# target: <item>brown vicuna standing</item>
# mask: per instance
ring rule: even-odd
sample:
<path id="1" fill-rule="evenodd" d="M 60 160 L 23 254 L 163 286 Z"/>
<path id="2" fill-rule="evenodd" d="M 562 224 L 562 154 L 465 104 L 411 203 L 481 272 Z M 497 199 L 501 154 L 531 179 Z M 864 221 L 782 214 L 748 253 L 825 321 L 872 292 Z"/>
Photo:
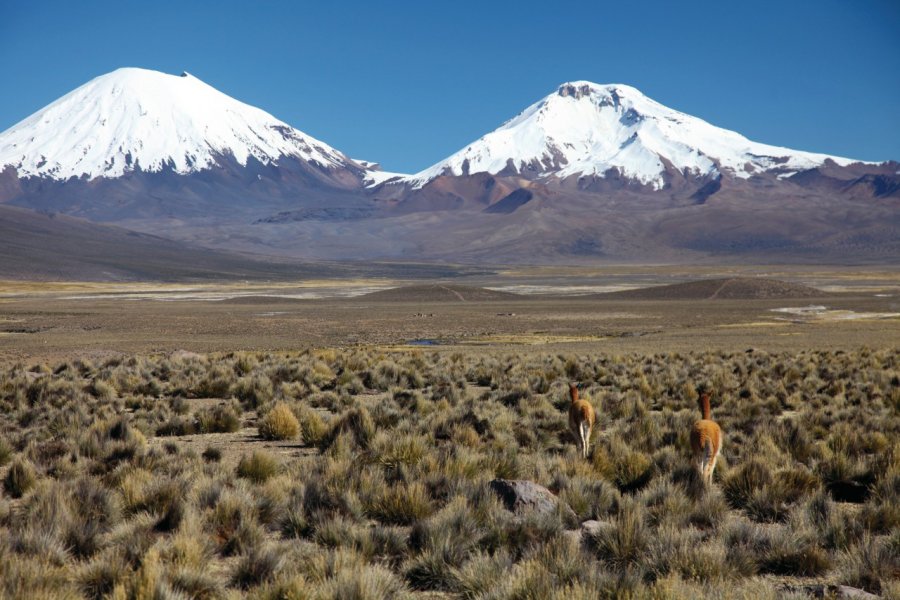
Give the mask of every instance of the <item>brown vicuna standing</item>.
<path id="1" fill-rule="evenodd" d="M 591 432 L 595 422 L 595 413 L 591 404 L 585 400 L 579 399 L 577 386 L 573 382 L 569 387 L 569 391 L 571 402 L 569 410 L 569 426 L 575 436 L 577 444 L 584 458 L 588 457 Z"/>
<path id="2" fill-rule="evenodd" d="M 707 485 L 711 484 L 716 461 L 721 449 L 722 433 L 718 424 L 711 420 L 710 395 L 706 392 L 700 393 L 699 404 L 703 418 L 697 421 L 692 428 L 690 437 L 693 459 L 702 481 Z"/>

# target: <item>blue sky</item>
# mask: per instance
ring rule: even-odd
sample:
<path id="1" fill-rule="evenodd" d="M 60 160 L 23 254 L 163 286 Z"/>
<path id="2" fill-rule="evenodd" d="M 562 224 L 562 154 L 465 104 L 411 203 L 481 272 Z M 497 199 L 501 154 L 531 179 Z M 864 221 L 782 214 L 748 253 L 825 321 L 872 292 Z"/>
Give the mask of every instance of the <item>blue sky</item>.
<path id="1" fill-rule="evenodd" d="M 487 2 L 231 2 L 130 2 L 53 2 L 0 0 L 0 66 L 4 84 L 0 99 L 0 131 L 7 128 L 78 85 L 121 66 L 135 66 L 175 73 L 185 70 L 234 97 L 255 105 L 356 158 L 380 161 L 387 170 L 416 171 L 432 164 L 504 122 L 569 79 L 631 84 L 661 103 L 766 143 L 869 160 L 900 159 L 900 3 L 895 0 L 843 0 L 728 2 Z"/>

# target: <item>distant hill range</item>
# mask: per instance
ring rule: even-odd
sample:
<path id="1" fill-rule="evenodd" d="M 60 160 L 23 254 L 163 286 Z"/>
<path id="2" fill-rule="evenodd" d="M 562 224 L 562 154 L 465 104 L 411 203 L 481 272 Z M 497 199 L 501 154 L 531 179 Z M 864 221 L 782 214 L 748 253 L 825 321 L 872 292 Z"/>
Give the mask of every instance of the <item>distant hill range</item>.
<path id="1" fill-rule="evenodd" d="M 481 264 L 557 264 L 611 262 L 844 262 L 897 263 L 900 259 L 900 163 L 871 163 L 765 145 L 661 105 L 629 85 L 567 82 L 490 133 L 434 165 L 412 175 L 382 172 L 375 163 L 355 159 L 264 112 L 225 95 L 187 73 L 177 76 L 139 69 L 120 69 L 90 81 L 0 134 L 0 205 L 77 217 L 199 247 L 311 260 L 403 260 Z M 13 238 L 0 238 L 0 252 L 15 252 L 12 243 L 26 244 L 27 228 Z M 122 253 L 133 253 L 148 238 L 118 237 Z M 84 226 L 56 230 L 63 236 Z"/>
<path id="2" fill-rule="evenodd" d="M 278 278 L 323 277 L 328 271 L 324 265 L 302 265 L 252 259 L 107 225 L 101 225 L 63 215 L 40 213 L 16 207 L 0 205 L 0 279 L 78 280 L 82 281 L 197 280 L 228 278 Z"/>
<path id="3" fill-rule="evenodd" d="M 12 206 L 0 205 L 0 279 L 104 281 L 197 281 L 246 279 L 255 281 L 371 277 L 406 278 L 451 278 L 462 275 L 487 273 L 483 268 L 446 265 L 393 262 L 337 263 L 309 262 L 296 259 L 248 255 L 210 249 L 187 243 L 53 213 L 47 214 Z"/>
<path id="4" fill-rule="evenodd" d="M 435 284 L 406 286 L 373 292 L 357 297 L 356 300 L 392 302 L 482 302 L 523 299 L 528 297 L 517 294 L 472 286 L 439 283 Z"/>
<path id="5" fill-rule="evenodd" d="M 593 295 L 598 299 L 622 300 L 723 300 L 738 299 L 742 300 L 759 299 L 788 299 L 811 298 L 827 296 L 827 292 L 808 286 L 765 278 L 753 278 L 740 277 L 701 280 Z"/>

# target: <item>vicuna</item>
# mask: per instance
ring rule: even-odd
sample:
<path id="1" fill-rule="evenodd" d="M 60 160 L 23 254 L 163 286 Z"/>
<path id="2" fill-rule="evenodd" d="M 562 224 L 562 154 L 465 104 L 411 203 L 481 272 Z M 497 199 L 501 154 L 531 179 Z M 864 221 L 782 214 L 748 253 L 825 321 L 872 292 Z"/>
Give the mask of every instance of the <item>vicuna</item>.
<path id="1" fill-rule="evenodd" d="M 693 459 L 702 480 L 707 486 L 711 484 L 716 461 L 721 449 L 722 435 L 721 429 L 718 424 L 711 420 L 710 394 L 704 391 L 700 393 L 699 402 L 702 418 L 693 425 L 690 436 Z"/>
<path id="2" fill-rule="evenodd" d="M 578 391 L 577 387 L 574 383 L 570 383 L 569 392 L 571 402 L 569 410 L 569 426 L 576 438 L 576 442 L 584 458 L 588 457 L 591 432 L 595 422 L 595 413 L 591 404 L 585 400 L 579 399 Z"/>

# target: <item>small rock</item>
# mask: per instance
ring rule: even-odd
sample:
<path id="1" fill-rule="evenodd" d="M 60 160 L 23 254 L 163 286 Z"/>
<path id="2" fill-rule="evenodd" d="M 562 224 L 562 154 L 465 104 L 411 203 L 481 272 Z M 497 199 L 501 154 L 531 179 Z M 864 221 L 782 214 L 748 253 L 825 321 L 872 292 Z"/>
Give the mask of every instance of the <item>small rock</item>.
<path id="1" fill-rule="evenodd" d="M 833 598 L 851 600 L 877 600 L 881 597 L 858 588 L 842 585 L 812 584 L 807 585 L 785 585 L 781 588 L 790 592 L 801 592 L 809 595 L 815 598 Z"/>
<path id="2" fill-rule="evenodd" d="M 839 585 L 836 590 L 838 597 L 856 600 L 875 600 L 880 597 L 876 595 L 857 588 L 854 588 L 849 586 Z"/>
<path id="3" fill-rule="evenodd" d="M 528 480 L 515 480 L 497 479 L 490 482 L 490 487 L 500 497 L 507 509 L 518 515 L 530 512 L 536 512 L 540 514 L 546 514 L 556 512 L 560 506 L 567 517 L 572 519 L 577 518 L 573 510 L 567 505 L 561 501 L 545 487 Z"/>
<path id="4" fill-rule="evenodd" d="M 593 536 L 597 534 L 603 527 L 603 523 L 599 521 L 595 520 L 587 520 L 581 524 L 581 534 L 584 536 Z"/>
<path id="5" fill-rule="evenodd" d="M 170 358 L 174 360 L 189 360 L 202 359 L 203 357 L 201 354 L 190 351 L 181 349 L 174 351 L 170 354 Z"/>

